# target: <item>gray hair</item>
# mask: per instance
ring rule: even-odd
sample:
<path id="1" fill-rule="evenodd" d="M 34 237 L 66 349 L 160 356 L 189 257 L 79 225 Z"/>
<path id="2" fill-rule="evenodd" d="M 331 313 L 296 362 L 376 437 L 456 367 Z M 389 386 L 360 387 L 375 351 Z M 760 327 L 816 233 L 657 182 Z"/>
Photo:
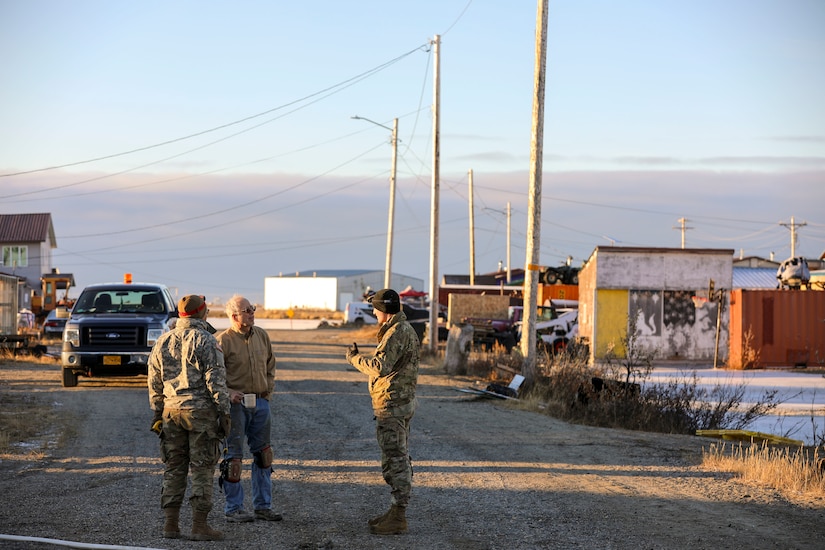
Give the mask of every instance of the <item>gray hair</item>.
<path id="1" fill-rule="evenodd" d="M 225 307 L 225 312 L 227 317 L 231 319 L 234 314 L 241 313 L 240 303 L 247 298 L 241 295 L 235 294 L 226 302 Z"/>

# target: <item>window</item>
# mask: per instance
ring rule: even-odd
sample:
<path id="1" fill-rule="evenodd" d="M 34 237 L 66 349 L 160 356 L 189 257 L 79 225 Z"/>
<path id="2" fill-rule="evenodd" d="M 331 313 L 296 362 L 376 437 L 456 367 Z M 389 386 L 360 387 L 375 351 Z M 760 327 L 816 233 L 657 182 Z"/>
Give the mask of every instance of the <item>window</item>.
<path id="1" fill-rule="evenodd" d="M 2 261 L 1 265 L 8 267 L 28 267 L 28 246 L 16 246 L 2 246 Z"/>

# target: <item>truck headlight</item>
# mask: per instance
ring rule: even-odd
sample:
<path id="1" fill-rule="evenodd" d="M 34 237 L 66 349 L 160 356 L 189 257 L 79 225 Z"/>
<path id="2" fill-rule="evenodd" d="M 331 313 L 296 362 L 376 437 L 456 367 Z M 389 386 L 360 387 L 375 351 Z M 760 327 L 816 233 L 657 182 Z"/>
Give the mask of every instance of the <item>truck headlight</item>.
<path id="1" fill-rule="evenodd" d="M 147 334 L 147 345 L 152 347 L 155 343 L 164 332 L 164 329 L 160 328 L 155 328 L 151 329 L 148 329 Z"/>
<path id="2" fill-rule="evenodd" d="M 67 326 L 64 331 L 63 336 L 63 341 L 69 343 L 77 348 L 80 344 L 79 329 L 74 327 L 69 327 Z"/>

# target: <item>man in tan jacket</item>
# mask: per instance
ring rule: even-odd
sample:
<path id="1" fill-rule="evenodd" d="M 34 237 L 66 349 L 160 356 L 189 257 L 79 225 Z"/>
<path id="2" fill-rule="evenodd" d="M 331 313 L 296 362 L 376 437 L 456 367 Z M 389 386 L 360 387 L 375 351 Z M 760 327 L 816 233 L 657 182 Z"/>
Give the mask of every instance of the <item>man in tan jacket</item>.
<path id="1" fill-rule="evenodd" d="M 273 392 L 276 363 L 270 339 L 266 331 L 255 325 L 255 307 L 243 296 L 235 295 L 226 303 L 226 314 L 230 321 L 231 327 L 216 336 L 223 350 L 226 372 L 226 380 L 231 402 L 231 431 L 227 439 L 227 448 L 221 479 L 226 498 L 224 510 L 227 522 L 248 522 L 256 520 L 281 521 L 282 515 L 272 510 L 272 489 L 271 480 L 273 453 L 270 444 L 271 418 L 269 401 Z M 244 491 L 240 481 L 244 446 L 245 438 L 253 457 L 251 476 L 252 500 L 254 514 L 244 511 Z"/>

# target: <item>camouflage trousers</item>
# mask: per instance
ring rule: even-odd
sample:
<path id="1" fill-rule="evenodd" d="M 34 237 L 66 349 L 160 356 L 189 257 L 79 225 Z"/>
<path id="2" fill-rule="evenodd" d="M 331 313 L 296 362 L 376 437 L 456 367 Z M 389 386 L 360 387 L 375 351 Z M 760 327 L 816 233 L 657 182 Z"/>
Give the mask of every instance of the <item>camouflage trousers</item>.
<path id="1" fill-rule="evenodd" d="M 183 501 L 187 486 L 187 474 L 191 470 L 191 487 L 190 504 L 193 510 L 209 512 L 212 507 L 212 502 L 215 470 L 220 456 L 220 438 L 217 413 L 212 410 L 165 410 L 163 416 L 163 426 L 160 445 L 161 459 L 165 465 L 161 498 L 161 508 L 180 507 Z"/>
<path id="2" fill-rule="evenodd" d="M 387 418 L 376 418 L 376 434 L 381 453 L 381 462 L 382 474 L 385 481 L 391 488 L 391 504 L 406 507 L 409 501 L 411 491 L 413 472 L 410 458 L 408 445 L 410 422 L 411 417 L 391 417 Z"/>

